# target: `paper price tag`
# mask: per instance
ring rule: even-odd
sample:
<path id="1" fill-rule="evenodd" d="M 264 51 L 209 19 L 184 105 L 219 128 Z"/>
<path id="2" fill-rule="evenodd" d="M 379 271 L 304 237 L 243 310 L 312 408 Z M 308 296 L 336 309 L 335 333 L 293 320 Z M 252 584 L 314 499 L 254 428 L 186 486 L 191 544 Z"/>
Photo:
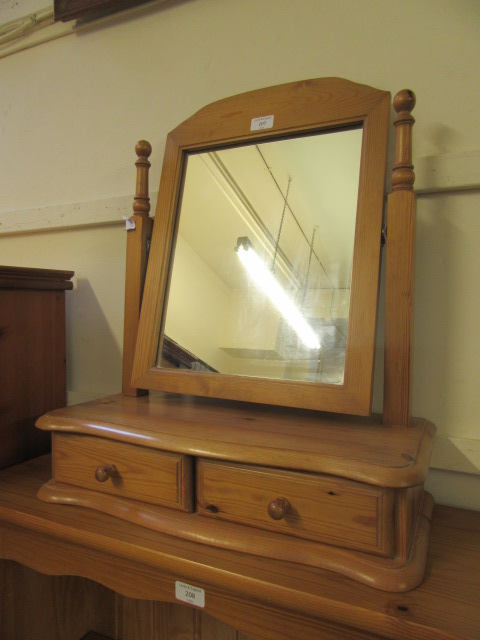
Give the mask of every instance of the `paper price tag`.
<path id="1" fill-rule="evenodd" d="M 205 607 L 205 593 L 204 589 L 190 585 L 184 583 L 176 580 L 175 585 L 175 595 L 176 599 L 202 608 Z"/>
<path id="2" fill-rule="evenodd" d="M 270 115 L 266 116 L 251 119 L 251 125 L 250 130 L 252 131 L 268 129 L 273 127 L 274 119 L 274 115 Z"/>

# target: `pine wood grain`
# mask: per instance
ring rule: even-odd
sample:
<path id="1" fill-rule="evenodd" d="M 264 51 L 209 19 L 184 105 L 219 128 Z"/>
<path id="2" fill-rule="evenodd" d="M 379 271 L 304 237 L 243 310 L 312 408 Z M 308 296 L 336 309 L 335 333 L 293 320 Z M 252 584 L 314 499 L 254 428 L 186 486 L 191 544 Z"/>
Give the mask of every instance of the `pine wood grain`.
<path id="1" fill-rule="evenodd" d="M 425 582 L 409 593 L 391 594 L 367 587 L 327 571 L 215 549 L 165 536 L 83 509 L 58 507 L 40 502 L 35 497 L 36 490 L 49 476 L 48 462 L 40 460 L 2 471 L 0 478 L 0 557 L 16 560 L 45 573 L 86 576 L 130 597 L 174 602 L 173 584 L 176 578 L 206 589 L 207 599 L 204 612 L 230 624 L 240 631 L 255 638 L 275 640 L 303 637 L 349 638 L 388 638 L 396 640 L 477 640 L 480 635 L 480 611 L 478 607 L 478 594 L 480 590 L 480 514 L 457 509 L 437 507 L 434 519 Z"/>
<path id="2" fill-rule="evenodd" d="M 188 514 L 141 502 L 114 497 L 106 499 L 101 493 L 51 481 L 43 485 L 36 494 L 41 500 L 58 505 L 67 505 L 93 509 L 166 535 L 175 536 L 180 539 L 209 545 L 213 547 L 252 554 L 261 558 L 270 558 L 333 571 L 377 588 L 389 591 L 406 591 L 418 585 L 423 578 L 430 525 L 430 518 L 433 506 L 431 496 L 425 494 L 411 537 L 407 541 L 403 534 L 394 535 L 400 542 L 399 549 L 392 553 L 392 557 L 357 552 L 358 541 L 335 546 L 312 540 L 298 538 L 294 541 L 290 535 L 227 521 L 213 521 L 198 514 Z M 382 539 L 383 531 L 379 526 L 378 537 Z"/>
<path id="3" fill-rule="evenodd" d="M 120 496 L 191 512 L 193 499 L 193 465 L 190 457 L 168 452 L 83 435 L 55 433 L 54 438 L 54 476 L 56 480 L 105 494 Z M 117 471 L 113 477 L 104 482 L 99 482 L 95 476 L 96 469 L 111 462 Z"/>
<path id="4" fill-rule="evenodd" d="M 294 536 L 387 556 L 393 553 L 394 540 L 393 531 L 393 490 L 382 489 L 331 477 L 282 471 L 263 467 L 255 467 L 200 459 L 197 464 L 197 511 L 207 517 L 234 522 Z M 274 521 L 268 514 L 268 504 L 285 495 L 290 504 L 284 516 Z"/>
<path id="5" fill-rule="evenodd" d="M 163 637 L 158 631 L 156 618 L 157 604 L 151 601 L 127 598 L 119 594 L 115 594 L 115 609 L 116 631 L 116 637 L 122 640 L 159 640 Z"/>
<path id="6" fill-rule="evenodd" d="M 134 398 L 117 395 L 51 412 L 37 420 L 37 427 L 46 430 L 108 436 L 108 439 L 147 445 L 152 448 L 192 455 L 256 464 L 288 469 L 325 473 L 378 486 L 399 488 L 423 483 L 427 475 L 435 427 L 424 419 L 413 420 L 411 428 L 396 428 L 382 425 L 380 416 L 364 419 L 335 416 L 316 412 L 302 411 L 157 393 L 151 393 L 149 397 Z"/>
<path id="7" fill-rule="evenodd" d="M 416 421 L 411 428 L 384 427 L 378 419 L 362 420 L 268 407 L 261 408 L 229 402 L 152 394 L 148 397 L 132 398 L 117 396 L 51 413 L 37 422 L 42 428 L 54 431 L 54 480 L 42 486 L 37 495 L 44 501 L 87 507 L 166 534 L 227 549 L 329 569 L 371 585 L 396 592 L 413 588 L 422 580 L 432 504 L 430 495 L 414 504 L 412 495 L 407 499 L 397 490 L 422 484 L 428 468 L 433 429 L 427 421 Z M 199 514 L 188 515 L 164 509 L 163 489 L 157 492 L 155 456 L 176 455 L 198 458 L 197 486 Z M 267 517 L 266 506 L 278 498 L 289 498 L 295 511 L 278 524 Z M 96 465 L 116 465 L 122 473 L 104 483 L 95 483 L 93 471 Z M 204 468 L 223 468 L 224 474 L 205 485 L 212 496 L 204 498 Z M 165 495 L 188 485 L 179 472 L 170 475 L 171 488 L 165 486 Z M 214 505 L 220 521 L 198 516 L 208 512 L 206 500 Z M 233 461 L 243 463 L 244 478 L 233 480 Z M 153 486 L 134 484 L 143 472 Z M 65 455 L 66 442 L 90 444 L 80 447 L 76 445 Z M 231 492 L 235 486 L 242 497 L 237 505 Z M 223 460 L 221 467 L 208 462 L 206 458 Z M 229 468 L 229 481 L 224 475 Z"/>
<path id="8" fill-rule="evenodd" d="M 115 630 L 113 614 L 114 593 L 97 583 L 76 577 L 66 576 L 46 576 L 14 562 L 2 560 L 0 564 L 0 639 L 5 640 L 64 640 L 81 638 L 89 629 L 96 629 L 113 638 Z"/>
<path id="9" fill-rule="evenodd" d="M 395 162 L 392 174 L 392 192 L 388 198 L 386 261 L 385 346 L 384 383 L 384 404 L 383 419 L 385 424 L 407 426 L 411 424 L 413 335 L 413 318 L 416 200 L 413 188 L 415 178 L 412 162 L 412 130 L 414 119 L 411 113 L 415 105 L 415 96 L 412 91 L 405 90 L 398 93 L 393 100 L 397 116 L 394 123 L 396 132 Z"/>
<path id="10" fill-rule="evenodd" d="M 122 386 L 122 393 L 129 395 L 142 395 L 147 392 L 132 386 L 131 379 L 143 290 L 147 264 L 148 244 L 151 238 L 153 221 L 149 216 L 150 206 L 148 183 L 148 173 L 150 166 L 149 157 L 152 150 L 151 145 L 146 141 L 141 140 L 136 144 L 135 149 L 137 156 L 136 166 L 137 168 L 135 198 L 133 204 L 133 214 L 131 221 L 135 227 L 127 231 L 125 291 L 124 324 Z"/>

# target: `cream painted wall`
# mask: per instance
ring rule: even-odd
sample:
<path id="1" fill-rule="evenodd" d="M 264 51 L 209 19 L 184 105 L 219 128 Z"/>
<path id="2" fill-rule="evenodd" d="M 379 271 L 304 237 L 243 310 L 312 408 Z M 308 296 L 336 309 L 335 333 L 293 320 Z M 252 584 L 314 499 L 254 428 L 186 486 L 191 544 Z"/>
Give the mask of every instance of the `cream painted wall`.
<path id="1" fill-rule="evenodd" d="M 133 147 L 136 140 L 146 138 L 153 144 L 151 183 L 156 190 L 166 133 L 206 103 L 232 94 L 269 85 L 311 77 L 340 76 L 393 92 L 408 86 L 416 91 L 415 157 L 477 153 L 480 148 L 478 63 L 480 59 L 480 3 L 469 0 L 404 0 L 400 3 L 365 0 L 187 0 L 164 4 L 0 59 L 0 137 L 2 152 L 0 176 L 0 263 L 76 270 L 76 289 L 67 294 L 69 342 L 68 384 L 72 401 L 120 390 L 125 235 L 120 223 L 111 226 L 2 236 L 2 220 L 12 220 L 12 213 L 51 207 L 74 214 L 76 207 L 68 203 L 103 203 L 108 199 L 130 196 L 134 188 Z M 417 276 L 414 411 L 436 422 L 439 434 L 433 463 L 440 468 L 428 481 L 438 501 L 480 508 L 480 395 L 477 276 L 479 272 L 480 190 L 420 196 L 418 208 Z M 89 222 L 90 205 L 79 209 L 75 224 Z M 374 400 L 379 409 L 381 370 L 380 363 Z"/>
<path id="2" fill-rule="evenodd" d="M 220 371 L 229 371 L 229 362 L 231 358 L 219 347 L 218 336 L 223 326 L 230 302 L 231 292 L 221 279 L 200 257 L 182 237 L 178 234 L 175 251 L 175 264 L 172 274 L 165 331 L 168 336 L 209 365 Z"/>
<path id="3" fill-rule="evenodd" d="M 68 400 L 70 404 L 88 400 L 101 395 L 116 393 L 121 389 L 121 379 L 123 339 L 123 309 L 125 266 L 125 231 L 123 225 L 113 226 L 100 226 L 69 231 L 57 231 L 4 237 L 0 238 L 0 263 L 9 265 L 74 270 L 74 290 L 66 292 L 67 364 L 67 380 Z"/>

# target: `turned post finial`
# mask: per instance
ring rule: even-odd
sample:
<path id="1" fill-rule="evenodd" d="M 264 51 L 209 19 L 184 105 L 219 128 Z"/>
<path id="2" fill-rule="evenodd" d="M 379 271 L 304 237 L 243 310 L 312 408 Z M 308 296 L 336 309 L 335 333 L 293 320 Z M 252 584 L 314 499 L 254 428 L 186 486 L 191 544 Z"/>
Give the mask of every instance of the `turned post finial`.
<path id="1" fill-rule="evenodd" d="M 150 209 L 149 189 L 148 180 L 148 172 L 151 165 L 148 159 L 152 151 L 150 143 L 144 140 L 140 140 L 135 146 L 135 151 L 138 158 L 135 164 L 137 168 L 136 185 L 136 190 L 133 205 L 134 214 L 144 215 L 148 216 Z"/>
<path id="2" fill-rule="evenodd" d="M 148 250 L 154 220 L 149 216 L 150 206 L 148 178 L 150 163 L 148 159 L 152 151 L 151 144 L 144 140 L 140 140 L 135 146 L 137 158 L 136 163 L 136 186 L 133 204 L 133 216 L 129 219 L 135 223 L 127 226 L 125 291 L 122 391 L 124 395 L 131 396 L 143 395 L 148 392 L 132 385 L 132 373 L 141 304 L 146 273 Z"/>
<path id="3" fill-rule="evenodd" d="M 412 191 L 415 179 L 412 161 L 412 128 L 415 121 L 411 113 L 415 106 L 416 98 L 413 91 L 406 89 L 397 93 L 394 98 L 393 103 L 394 108 L 397 114 L 394 124 L 396 131 L 396 141 L 395 162 L 392 174 L 392 191 L 405 190 Z"/>

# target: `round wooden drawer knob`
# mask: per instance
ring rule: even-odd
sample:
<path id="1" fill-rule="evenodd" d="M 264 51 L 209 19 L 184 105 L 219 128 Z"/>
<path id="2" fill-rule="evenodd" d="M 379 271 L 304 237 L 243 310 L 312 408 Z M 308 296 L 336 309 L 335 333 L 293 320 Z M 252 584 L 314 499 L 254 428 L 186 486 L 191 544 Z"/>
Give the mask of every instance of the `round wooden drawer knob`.
<path id="1" fill-rule="evenodd" d="M 284 518 L 290 508 L 290 504 L 287 498 L 280 497 L 275 500 L 269 503 L 268 508 L 268 513 L 271 518 L 275 520 L 280 520 Z"/>
<path id="2" fill-rule="evenodd" d="M 112 464 L 108 464 L 97 468 L 95 471 L 95 476 L 96 480 L 100 482 L 104 482 L 108 480 L 108 479 L 117 475 L 117 471 L 116 467 Z"/>

